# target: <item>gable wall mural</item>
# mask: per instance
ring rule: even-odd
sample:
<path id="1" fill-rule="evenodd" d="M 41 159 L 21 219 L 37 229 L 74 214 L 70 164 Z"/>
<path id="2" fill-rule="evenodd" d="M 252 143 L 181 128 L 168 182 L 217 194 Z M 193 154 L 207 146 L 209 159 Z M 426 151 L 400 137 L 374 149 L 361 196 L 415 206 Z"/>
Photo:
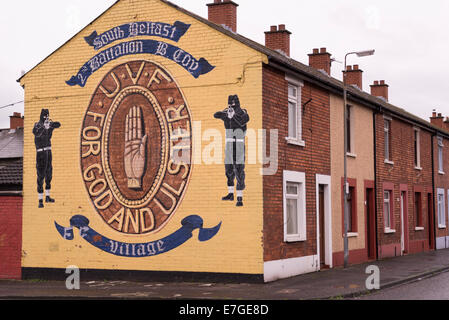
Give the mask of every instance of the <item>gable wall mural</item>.
<path id="1" fill-rule="evenodd" d="M 262 127 L 262 63 L 265 57 L 189 16 L 157 0 L 145 1 L 124 1 L 117 3 L 24 77 L 20 83 L 25 86 L 25 109 L 24 196 L 22 266 L 26 268 L 65 268 L 70 265 L 91 269 L 208 272 L 263 274 L 262 223 L 262 185 L 261 164 L 256 160 L 258 132 Z"/>

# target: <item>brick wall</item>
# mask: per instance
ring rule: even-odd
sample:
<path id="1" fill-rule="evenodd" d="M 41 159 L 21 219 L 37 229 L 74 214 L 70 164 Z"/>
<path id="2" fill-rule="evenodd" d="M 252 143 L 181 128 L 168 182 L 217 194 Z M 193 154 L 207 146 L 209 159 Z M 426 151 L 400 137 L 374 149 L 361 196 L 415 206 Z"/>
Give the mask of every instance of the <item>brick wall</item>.
<path id="1" fill-rule="evenodd" d="M 393 118 L 391 122 L 391 158 L 393 164 L 385 163 L 384 117 L 380 113 L 376 117 L 377 183 L 377 205 L 378 247 L 379 258 L 401 255 L 401 205 L 400 201 L 401 193 L 401 185 L 407 192 L 407 198 L 408 242 L 408 253 L 428 250 L 430 243 L 428 208 L 429 193 L 432 194 L 432 168 L 431 145 L 431 133 L 420 129 L 421 170 L 415 169 L 414 160 L 414 126 Z M 397 232 L 385 233 L 384 226 L 384 199 L 383 195 L 384 188 L 393 187 L 392 205 L 393 223 L 392 228 Z M 422 220 L 422 226 L 425 230 L 416 230 L 416 223 L 414 207 L 415 192 L 421 192 Z"/>
<path id="2" fill-rule="evenodd" d="M 288 145 L 285 139 L 288 134 L 288 103 L 287 96 L 288 84 L 285 78 L 285 74 L 268 66 L 264 66 L 263 73 L 263 128 L 268 130 L 273 129 L 279 129 L 279 160 L 277 173 L 272 176 L 264 176 L 263 182 L 264 198 L 264 262 L 313 255 L 317 254 L 316 215 L 316 174 L 330 175 L 330 103 L 328 93 L 305 82 L 302 91 L 302 104 L 313 98 L 312 102 L 303 109 L 302 133 L 305 147 Z M 283 238 L 283 170 L 306 172 L 306 201 L 307 241 L 295 243 L 284 243 Z"/>
<path id="3" fill-rule="evenodd" d="M 436 225 L 436 238 L 449 236 L 448 227 L 448 208 L 449 204 L 448 200 L 449 180 L 449 167 L 448 163 L 449 155 L 449 139 L 443 137 L 443 170 L 444 174 L 439 172 L 439 161 L 438 144 L 438 140 L 435 136 L 433 140 L 434 152 L 434 162 L 435 184 L 435 205 Z M 445 193 L 444 199 L 445 201 L 445 222 L 446 228 L 438 228 L 438 208 L 437 189 L 444 189 Z"/>
<path id="4" fill-rule="evenodd" d="M 22 196 L 0 196 L 0 279 L 21 279 L 21 274 L 22 224 Z"/>

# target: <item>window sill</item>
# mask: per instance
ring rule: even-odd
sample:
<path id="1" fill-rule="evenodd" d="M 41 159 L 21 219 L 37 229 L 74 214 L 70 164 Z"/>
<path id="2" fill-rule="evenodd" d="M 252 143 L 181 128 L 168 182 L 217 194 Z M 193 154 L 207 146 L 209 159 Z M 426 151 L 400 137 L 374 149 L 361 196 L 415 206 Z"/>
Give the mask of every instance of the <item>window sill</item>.
<path id="1" fill-rule="evenodd" d="M 415 227 L 415 231 L 424 231 L 424 227 Z"/>
<path id="2" fill-rule="evenodd" d="M 299 139 L 288 137 L 286 137 L 286 140 L 288 144 L 293 145 L 304 147 L 305 147 L 305 141 Z"/>
<path id="3" fill-rule="evenodd" d="M 416 167 L 413 169 L 421 171 L 423 170 L 422 167 L 418 166 L 414 166 Z"/>
<path id="4" fill-rule="evenodd" d="M 438 174 L 441 175 L 445 175 L 445 172 L 441 171 L 439 171 Z"/>
<path id="5" fill-rule="evenodd" d="M 353 153 L 349 153 L 349 152 L 345 155 L 347 155 L 347 157 L 353 158 L 357 158 L 357 155 Z"/>
<path id="6" fill-rule="evenodd" d="M 384 163 L 390 165 L 394 165 L 394 162 L 387 159 L 385 159 Z"/>
<path id="7" fill-rule="evenodd" d="M 348 232 L 347 235 L 348 238 L 355 238 L 359 236 L 360 235 L 356 232 Z M 343 233 L 343 237 L 344 239 L 344 235 Z"/>
<path id="8" fill-rule="evenodd" d="M 438 225 L 438 229 L 446 229 L 446 225 Z"/>
<path id="9" fill-rule="evenodd" d="M 304 242 L 308 240 L 306 239 L 305 239 L 298 237 L 289 237 L 285 239 L 284 238 L 284 242 L 289 243 L 293 243 Z"/>
<path id="10" fill-rule="evenodd" d="M 391 234 L 396 233 L 396 230 L 388 228 L 385 228 L 384 231 L 385 234 Z"/>

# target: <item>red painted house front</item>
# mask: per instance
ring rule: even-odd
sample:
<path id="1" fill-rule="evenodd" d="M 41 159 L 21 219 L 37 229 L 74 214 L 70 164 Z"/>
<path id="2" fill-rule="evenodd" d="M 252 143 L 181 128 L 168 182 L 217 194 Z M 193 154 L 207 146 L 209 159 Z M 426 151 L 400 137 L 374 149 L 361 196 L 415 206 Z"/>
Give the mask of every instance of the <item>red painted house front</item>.
<path id="1" fill-rule="evenodd" d="M 0 279 L 21 279 L 21 266 L 22 222 L 22 196 L 0 196 L 0 274 Z"/>
<path id="2" fill-rule="evenodd" d="M 381 113 L 376 115 L 376 153 L 377 203 L 378 213 L 377 217 L 378 235 L 378 259 L 426 251 L 434 247 L 434 228 L 432 174 L 432 154 L 431 149 L 432 133 L 419 124 L 413 125 L 397 118 L 392 114 Z"/>

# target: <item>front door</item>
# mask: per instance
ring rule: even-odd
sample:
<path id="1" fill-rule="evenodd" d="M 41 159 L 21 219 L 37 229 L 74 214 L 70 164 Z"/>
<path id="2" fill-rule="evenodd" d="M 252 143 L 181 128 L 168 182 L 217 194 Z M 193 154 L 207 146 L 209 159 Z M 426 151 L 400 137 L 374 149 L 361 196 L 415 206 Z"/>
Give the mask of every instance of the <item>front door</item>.
<path id="1" fill-rule="evenodd" d="M 403 255 L 407 253 L 408 227 L 408 222 L 407 211 L 408 213 L 407 206 L 407 193 L 403 191 L 401 193 L 401 197 L 400 201 L 401 205 L 401 255 Z"/>
<path id="2" fill-rule="evenodd" d="M 372 260 L 376 259 L 376 223 L 374 205 L 374 188 L 366 188 L 366 210 L 367 232 L 367 241 L 368 259 Z"/>

